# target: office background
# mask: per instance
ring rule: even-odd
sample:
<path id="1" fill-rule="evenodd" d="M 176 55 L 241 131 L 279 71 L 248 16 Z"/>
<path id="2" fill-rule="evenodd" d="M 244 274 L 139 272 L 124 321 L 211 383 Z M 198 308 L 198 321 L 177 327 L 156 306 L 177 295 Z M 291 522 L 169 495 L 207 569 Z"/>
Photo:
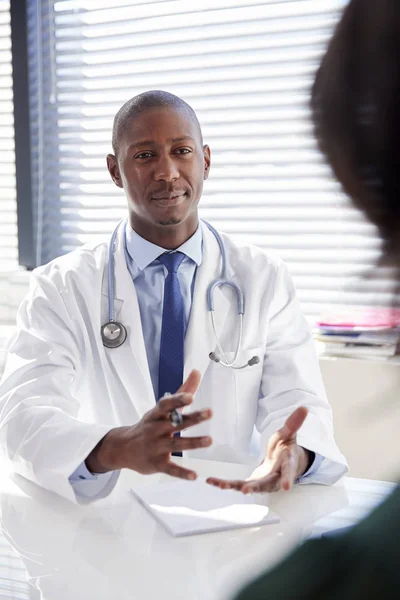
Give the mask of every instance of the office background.
<path id="1" fill-rule="evenodd" d="M 164 89 L 184 98 L 196 110 L 212 154 L 212 174 L 205 185 L 200 214 L 221 230 L 280 254 L 290 267 L 309 326 L 329 307 L 343 305 L 386 305 L 392 300 L 393 284 L 391 271 L 381 270 L 379 278 L 369 277 L 381 249 L 375 230 L 350 205 L 321 158 L 314 141 L 308 103 L 316 66 L 346 0 L 174 0 L 116 0 L 111 4 L 104 0 L 0 0 L 0 348 L 0 371 L 4 356 L 5 341 L 14 328 L 16 309 L 27 289 L 30 269 L 95 238 L 107 236 L 126 209 L 124 194 L 111 183 L 104 158 L 111 149 L 112 116 L 127 99 L 147 89 Z M 388 459 L 396 449 L 395 412 L 400 370 L 395 358 L 388 362 L 322 358 L 321 365 L 335 417 L 337 441 L 349 459 L 352 475 L 393 479 L 396 463 Z M 385 466 L 375 452 L 374 438 L 392 440 Z"/>

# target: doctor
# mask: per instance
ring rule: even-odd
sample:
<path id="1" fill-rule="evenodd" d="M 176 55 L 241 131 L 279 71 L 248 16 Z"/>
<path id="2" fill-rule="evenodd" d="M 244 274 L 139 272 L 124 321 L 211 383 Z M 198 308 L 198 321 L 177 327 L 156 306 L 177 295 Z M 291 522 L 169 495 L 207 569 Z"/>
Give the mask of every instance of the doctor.
<path id="1" fill-rule="evenodd" d="M 137 96 L 126 103 L 115 116 L 113 132 L 113 153 L 107 156 L 108 169 L 115 184 L 126 192 L 129 220 L 118 227 L 111 241 L 85 246 L 33 271 L 31 290 L 19 309 L 17 332 L 12 341 L 1 387 L 0 450 L 19 474 L 71 500 L 86 501 L 107 495 L 114 485 L 121 467 L 144 473 L 164 472 L 192 480 L 197 474 L 174 463 L 170 456 L 190 450 L 190 457 L 259 464 L 249 481 L 227 482 L 210 478 L 211 484 L 248 492 L 290 488 L 294 482 L 331 484 L 347 472 L 346 462 L 334 442 L 331 412 L 325 393 L 311 335 L 299 308 L 292 282 L 282 261 L 253 246 L 236 244 L 228 235 L 217 236 L 198 218 L 198 204 L 210 167 L 210 148 L 203 144 L 200 126 L 192 108 L 171 93 L 152 91 Z M 217 285 L 209 298 L 210 284 L 224 275 L 232 285 Z M 183 424 L 175 426 L 171 419 L 174 408 L 183 413 Z M 260 434 L 259 450 L 254 453 L 254 426 Z M 240 292 L 244 297 L 244 315 L 238 314 Z"/>

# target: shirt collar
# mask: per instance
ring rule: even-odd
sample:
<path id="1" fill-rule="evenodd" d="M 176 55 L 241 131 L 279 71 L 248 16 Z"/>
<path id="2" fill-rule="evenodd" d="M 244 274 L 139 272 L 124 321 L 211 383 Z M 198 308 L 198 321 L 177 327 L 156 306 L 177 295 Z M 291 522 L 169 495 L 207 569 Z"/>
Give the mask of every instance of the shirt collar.
<path id="1" fill-rule="evenodd" d="M 154 244 L 140 236 L 136 231 L 134 231 L 128 222 L 126 226 L 126 247 L 130 256 L 140 270 L 144 270 L 148 266 L 162 254 L 169 251 L 166 249 Z M 199 267 L 202 261 L 202 230 L 199 224 L 195 233 L 176 250 L 183 253 L 194 262 Z"/>

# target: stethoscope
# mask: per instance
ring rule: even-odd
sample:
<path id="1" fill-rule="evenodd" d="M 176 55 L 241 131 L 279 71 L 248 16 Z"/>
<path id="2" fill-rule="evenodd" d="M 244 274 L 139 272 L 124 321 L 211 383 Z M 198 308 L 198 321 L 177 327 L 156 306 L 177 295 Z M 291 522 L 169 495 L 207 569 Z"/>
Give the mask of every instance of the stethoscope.
<path id="1" fill-rule="evenodd" d="M 207 289 L 207 306 L 211 316 L 212 326 L 219 354 L 215 352 L 210 352 L 209 357 L 214 362 L 233 369 L 242 369 L 259 363 L 261 359 L 257 356 L 253 356 L 243 366 L 235 366 L 242 344 L 244 305 L 244 294 L 238 285 L 234 282 L 228 279 L 226 273 L 226 266 L 227 262 L 225 248 L 222 240 L 219 234 L 213 226 L 204 220 L 204 222 L 215 237 L 221 253 L 222 265 L 220 278 L 215 280 L 210 283 Z M 216 331 L 214 319 L 214 302 L 213 297 L 215 289 L 224 285 L 230 286 L 233 290 L 236 296 L 237 302 L 237 310 L 239 317 L 239 333 L 237 345 L 233 360 L 229 362 L 221 346 L 219 338 Z M 127 337 L 127 331 L 125 327 L 122 323 L 115 320 L 114 304 L 115 266 L 115 246 L 117 234 L 120 226 L 123 224 L 126 229 L 126 221 L 124 220 L 117 225 L 112 234 L 109 245 L 108 268 L 108 321 L 101 328 L 101 336 L 103 345 L 108 348 L 118 348 L 124 343 Z"/>

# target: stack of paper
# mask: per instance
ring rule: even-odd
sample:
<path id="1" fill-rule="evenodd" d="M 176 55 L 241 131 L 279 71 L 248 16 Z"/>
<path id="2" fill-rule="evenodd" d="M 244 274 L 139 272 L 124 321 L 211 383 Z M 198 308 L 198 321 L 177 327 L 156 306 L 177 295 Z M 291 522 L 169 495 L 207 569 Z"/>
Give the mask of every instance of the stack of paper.
<path id="1" fill-rule="evenodd" d="M 319 353 L 323 355 L 381 358 L 387 358 L 396 355 L 400 337 L 400 309 L 386 308 L 375 309 L 362 308 L 356 309 L 352 308 L 343 310 L 321 317 L 314 332 L 314 336 L 316 340 Z"/>
<path id="2" fill-rule="evenodd" d="M 229 490 L 222 490 L 212 486 L 200 479 L 193 482 L 178 480 L 163 483 L 138 485 L 130 491 L 170 534 L 176 537 L 238 528 L 259 526 L 279 522 L 279 518 L 275 513 L 271 512 L 266 504 L 268 495 L 245 495 L 240 492 Z"/>

